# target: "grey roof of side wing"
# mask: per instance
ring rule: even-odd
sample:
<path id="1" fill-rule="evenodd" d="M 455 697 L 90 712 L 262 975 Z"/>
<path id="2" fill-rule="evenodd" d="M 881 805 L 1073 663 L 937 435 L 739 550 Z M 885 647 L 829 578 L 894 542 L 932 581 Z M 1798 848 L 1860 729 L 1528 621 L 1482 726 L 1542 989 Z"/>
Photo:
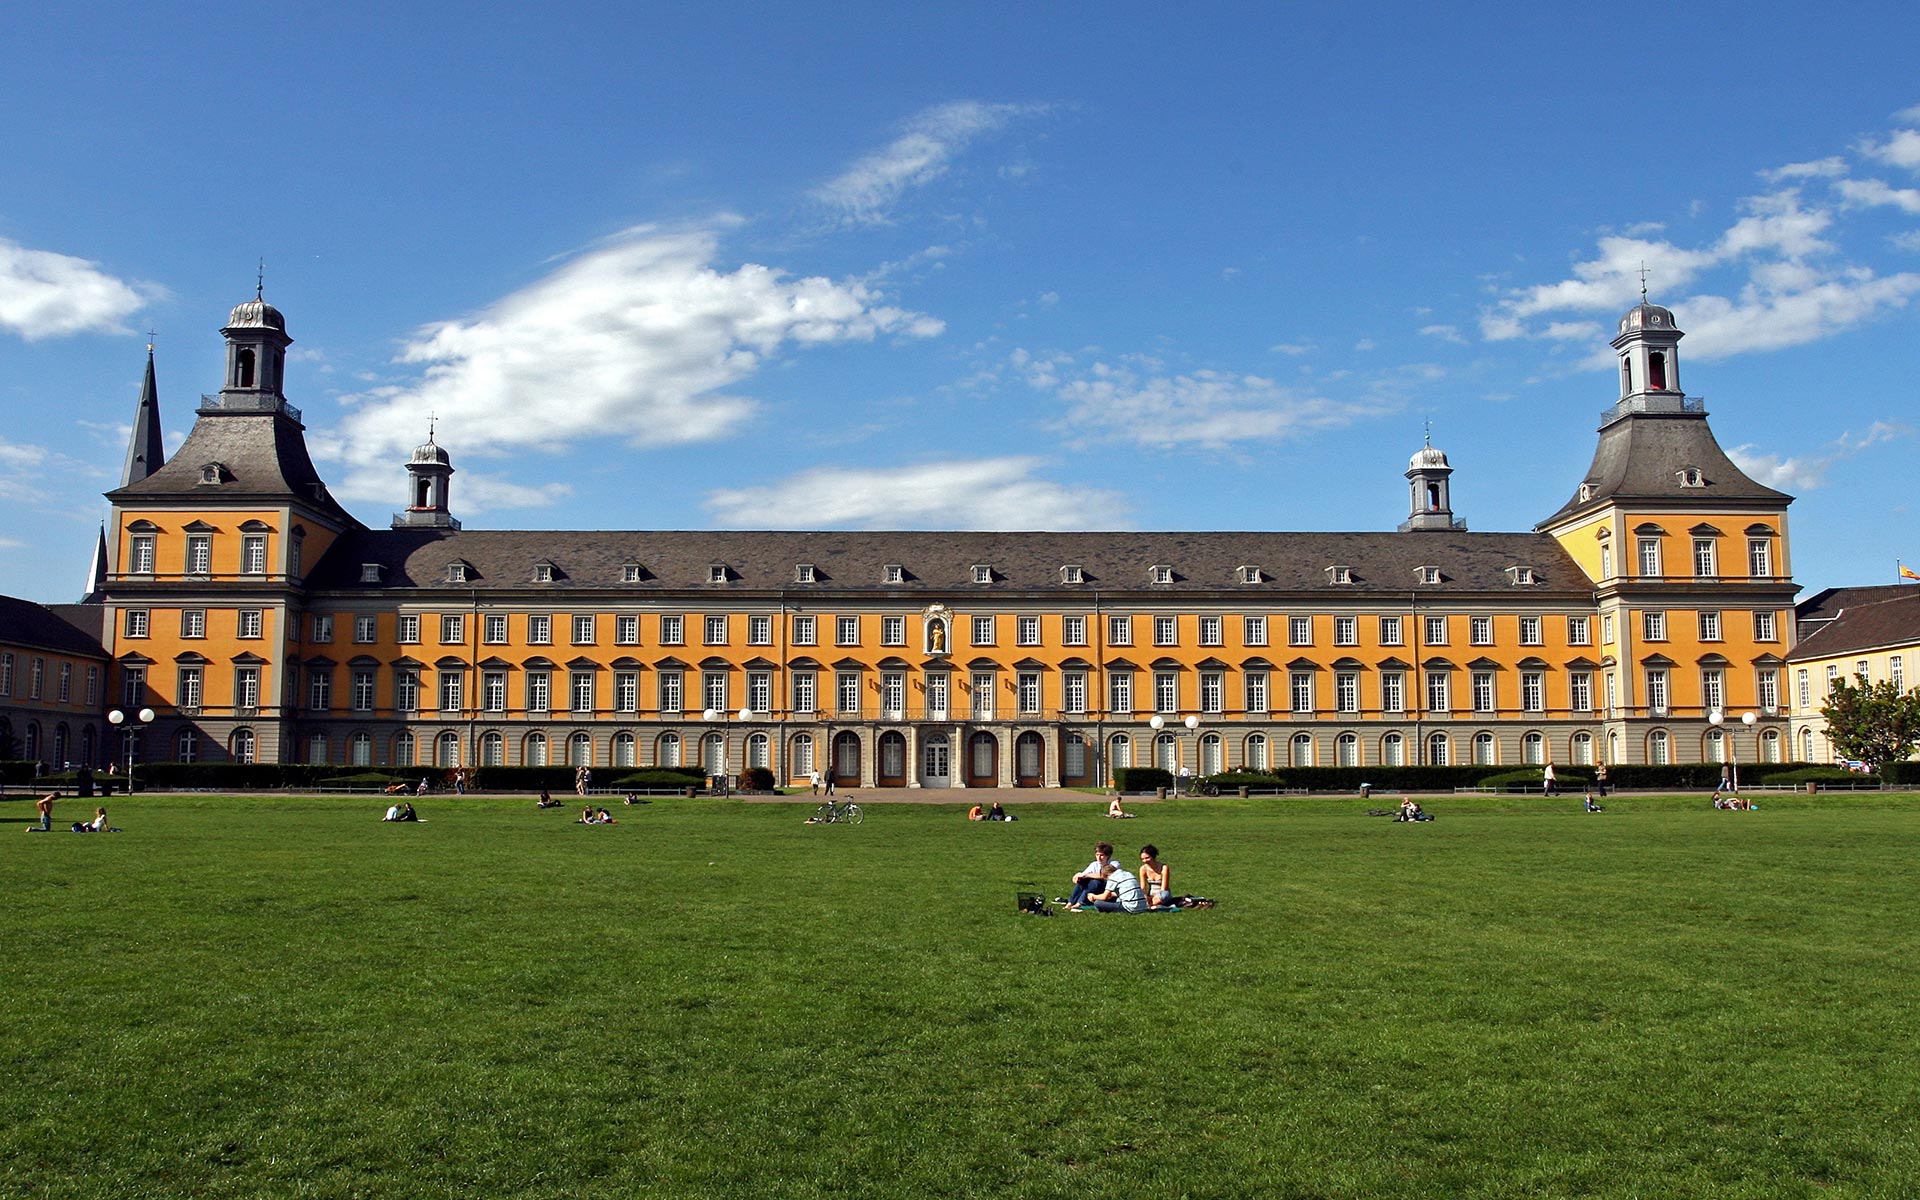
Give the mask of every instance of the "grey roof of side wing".
<path id="1" fill-rule="evenodd" d="M 41 605 L 31 601 L 8 596 L 0 596 L 0 639 L 12 644 L 39 647 L 52 651 L 105 659 L 109 655 L 102 643 L 105 608 L 97 605 Z"/>
<path id="2" fill-rule="evenodd" d="M 1920 642 L 1920 587 L 1908 586 L 1894 597 L 1865 600 L 1830 612 L 1832 618 L 1805 636 L 1787 656 L 1790 661 L 1802 661 L 1904 645 Z"/>

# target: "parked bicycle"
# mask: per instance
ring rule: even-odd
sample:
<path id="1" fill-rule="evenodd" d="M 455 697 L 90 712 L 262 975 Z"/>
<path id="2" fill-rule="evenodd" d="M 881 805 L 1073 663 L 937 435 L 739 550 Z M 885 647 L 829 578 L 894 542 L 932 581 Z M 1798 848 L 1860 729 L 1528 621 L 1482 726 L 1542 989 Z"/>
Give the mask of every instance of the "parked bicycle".
<path id="1" fill-rule="evenodd" d="M 826 824 L 833 823 L 861 824 L 865 816 L 860 804 L 849 801 L 844 803 L 831 799 L 821 805 L 806 823 Z"/>
<path id="2" fill-rule="evenodd" d="M 1200 796 L 1219 796 L 1220 786 L 1208 777 L 1188 775 L 1182 779 L 1179 794 L 1187 797 Z"/>

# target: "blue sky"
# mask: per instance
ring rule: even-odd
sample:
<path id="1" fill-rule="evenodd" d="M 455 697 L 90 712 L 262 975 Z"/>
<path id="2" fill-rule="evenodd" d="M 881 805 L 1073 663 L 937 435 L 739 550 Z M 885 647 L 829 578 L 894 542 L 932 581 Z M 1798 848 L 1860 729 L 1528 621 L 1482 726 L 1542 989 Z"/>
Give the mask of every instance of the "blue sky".
<path id="1" fill-rule="evenodd" d="M 152 329 L 169 449 L 220 380 L 224 315 L 252 293 L 257 259 L 295 340 L 287 387 L 335 493 L 376 528 L 403 502 L 405 457 L 433 417 L 455 464 L 453 508 L 472 528 L 1390 529 L 1406 515 L 1405 465 L 1426 431 L 1451 456 L 1454 510 L 1476 530 L 1526 530 L 1568 499 L 1591 457 L 1599 414 L 1617 394 L 1608 335 L 1648 267 L 1651 296 L 1679 314 L 1683 386 L 1706 399 L 1718 439 L 1755 478 L 1791 492 L 1796 576 L 1806 587 L 1892 582 L 1896 557 L 1920 563 L 1911 493 L 1920 413 L 1920 7 L 1695 4 L 1543 14 L 1505 5 L 750 5 L 485 7 L 338 4 L 253 11 L 164 4 L 129 6 L 38 6 L 0 19 L 0 592 L 74 600 L 121 460 Z"/>

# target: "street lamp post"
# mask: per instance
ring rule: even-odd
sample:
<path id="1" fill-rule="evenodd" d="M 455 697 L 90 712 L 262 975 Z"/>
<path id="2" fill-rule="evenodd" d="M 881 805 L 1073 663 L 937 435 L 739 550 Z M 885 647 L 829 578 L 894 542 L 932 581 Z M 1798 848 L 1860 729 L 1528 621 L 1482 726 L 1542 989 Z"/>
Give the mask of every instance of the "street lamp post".
<path id="1" fill-rule="evenodd" d="M 1202 722 L 1198 715 L 1188 715 L 1183 723 L 1188 731 L 1195 734 L 1194 741 L 1195 751 L 1194 774 L 1196 778 L 1205 774 L 1201 760 L 1200 749 L 1200 743 L 1197 732 Z"/>
<path id="2" fill-rule="evenodd" d="M 1736 795 L 1739 791 L 1737 738 L 1733 730 L 1728 730 L 1727 735 L 1729 740 L 1728 753 L 1729 776 L 1732 790 Z M 1708 714 L 1708 722 L 1718 730 L 1726 723 L 1726 715 L 1717 709 Z M 1741 714 L 1740 720 L 1741 724 L 1751 729 L 1757 721 L 1757 714 L 1751 710 Z"/>
<path id="3" fill-rule="evenodd" d="M 131 795 L 133 791 L 134 759 L 135 741 L 140 731 L 155 721 L 156 713 L 151 707 L 139 709 L 137 713 L 129 714 L 119 709 L 111 710 L 107 717 L 110 724 L 122 733 L 125 746 L 126 780 L 127 795 Z"/>

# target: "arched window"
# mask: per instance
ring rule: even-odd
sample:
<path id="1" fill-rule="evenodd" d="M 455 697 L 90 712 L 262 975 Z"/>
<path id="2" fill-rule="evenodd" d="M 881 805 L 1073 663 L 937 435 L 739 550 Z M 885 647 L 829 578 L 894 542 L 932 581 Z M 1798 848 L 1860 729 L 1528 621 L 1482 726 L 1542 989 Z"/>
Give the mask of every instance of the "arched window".
<path id="1" fill-rule="evenodd" d="M 1062 738 L 1062 762 L 1061 771 L 1063 779 L 1082 780 L 1089 776 L 1088 747 L 1084 737 L 1076 731 L 1069 731 Z"/>
<path id="2" fill-rule="evenodd" d="M 251 348 L 241 348 L 236 355 L 234 386 L 242 388 L 253 388 L 256 372 L 255 354 Z"/>
<path id="3" fill-rule="evenodd" d="M 452 767 L 460 765 L 460 744 L 459 735 L 452 731 L 443 731 L 436 740 L 435 749 L 435 765 L 442 767 Z"/>
<path id="4" fill-rule="evenodd" d="M 536 732 L 528 736 L 523 755 L 523 764 L 530 766 L 546 766 L 550 763 L 548 741 L 545 734 Z"/>
<path id="5" fill-rule="evenodd" d="M 1659 391 L 1667 390 L 1665 355 L 1659 352 L 1654 352 L 1649 354 L 1648 364 L 1649 368 L 1649 389 Z"/>
<path id="6" fill-rule="evenodd" d="M 656 765 L 663 766 L 680 766 L 682 761 L 682 746 L 680 737 L 674 733 L 669 732 L 661 735 L 657 742 Z"/>
<path id="7" fill-rule="evenodd" d="M 1131 738 L 1125 734 L 1117 734 L 1110 741 L 1110 764 L 1115 769 L 1132 768 L 1133 762 Z"/>
<path id="8" fill-rule="evenodd" d="M 1474 735 L 1471 745 L 1472 759 L 1476 765 L 1492 765 L 1495 761 L 1495 739 L 1491 732 L 1481 731 Z"/>
<path id="9" fill-rule="evenodd" d="M 80 761 L 92 766 L 97 760 L 95 730 L 91 725 L 82 729 Z M 7 740 L 4 725 L 0 725 L 0 747 L 5 746 Z"/>
<path id="10" fill-rule="evenodd" d="M 1590 765 L 1594 763 L 1593 752 L 1593 740 L 1592 735 L 1583 731 L 1573 735 L 1571 746 L 1572 752 L 1572 761 L 1577 764 Z"/>
<path id="11" fill-rule="evenodd" d="M 392 763 L 397 766 L 412 766 L 416 760 L 416 746 L 414 734 L 404 730 L 394 735 Z"/>
<path id="12" fill-rule="evenodd" d="M 481 765 L 490 766 L 500 766 L 505 764 L 504 738 L 498 731 L 490 731 L 483 736 L 481 743 Z"/>
<path id="13" fill-rule="evenodd" d="M 724 735 L 713 731 L 703 738 L 700 765 L 710 774 L 726 773 L 727 768 L 726 741 Z"/>
<path id="14" fill-rule="evenodd" d="M 791 760 L 794 774 L 798 776 L 809 776 L 816 768 L 816 750 L 813 737 L 808 734 L 800 734 L 795 736 L 792 742 Z"/>
<path id="15" fill-rule="evenodd" d="M 1154 766 L 1177 774 L 1181 763 L 1177 739 L 1173 734 L 1162 733 L 1154 739 Z"/>
<path id="16" fill-rule="evenodd" d="M 1809 763 L 1815 761 L 1814 746 L 1814 738 L 1811 729 L 1804 729 L 1801 735 L 1801 746 L 1800 761 Z"/>
<path id="17" fill-rule="evenodd" d="M 1199 746 L 1200 762 L 1199 773 L 1203 775 L 1219 774 L 1224 768 L 1223 742 L 1219 734 L 1209 732 L 1201 736 Z"/>
<path id="18" fill-rule="evenodd" d="M 633 735 L 627 732 L 620 732 L 615 735 L 612 742 L 612 765 L 619 767 L 633 767 L 637 765 L 637 752 L 636 741 Z"/>
<path id="19" fill-rule="evenodd" d="M 1648 736 L 1648 762 L 1657 765 L 1665 765 L 1671 761 L 1669 734 L 1664 730 L 1654 730 Z"/>
<path id="20" fill-rule="evenodd" d="M 765 768 L 770 766 L 770 741 L 765 733 L 756 732 L 748 737 L 746 745 L 747 768 Z"/>
<path id="21" fill-rule="evenodd" d="M 354 733 L 350 740 L 350 764 L 356 766 L 368 766 L 372 764 L 372 738 L 369 733 L 363 731 Z"/>
<path id="22" fill-rule="evenodd" d="M 54 747 L 52 761 L 63 768 L 69 760 L 68 748 L 69 732 L 66 723 L 61 723 L 56 726 L 54 734 Z M 63 673 L 67 669 L 63 666 Z"/>
<path id="23" fill-rule="evenodd" d="M 1450 762 L 1448 737 L 1443 733 L 1434 733 L 1429 738 L 1427 743 L 1428 751 L 1428 765 L 1445 766 Z"/>
<path id="24" fill-rule="evenodd" d="M 1256 733 L 1249 736 L 1246 741 L 1245 762 L 1247 769 L 1261 771 L 1270 769 L 1269 745 L 1267 737 L 1263 734 Z"/>
<path id="25" fill-rule="evenodd" d="M 329 745 L 327 736 L 323 733 L 314 733 L 309 736 L 307 762 L 315 764 L 325 764 L 328 760 Z"/>
<path id="26" fill-rule="evenodd" d="M 1544 737 L 1538 731 L 1530 731 L 1522 738 L 1522 762 L 1529 764 L 1541 764 L 1546 761 Z"/>
<path id="27" fill-rule="evenodd" d="M 253 729 L 243 727 L 235 730 L 230 737 L 230 756 L 234 762 L 250 763 L 255 761 L 256 739 Z"/>
<path id="28" fill-rule="evenodd" d="M 591 735 L 584 731 L 578 731 L 571 735 L 568 745 L 568 765 L 574 767 L 593 766 L 593 759 Z"/>
<path id="29" fill-rule="evenodd" d="M 29 721 L 25 727 L 25 744 L 24 758 L 29 761 L 37 761 L 39 757 L 40 745 L 40 730 L 37 722 Z M 131 740 L 136 736 L 129 731 L 124 736 Z"/>
<path id="30" fill-rule="evenodd" d="M 1349 732 L 1340 734 L 1336 741 L 1337 765 L 1345 767 L 1359 766 L 1359 741 L 1356 735 Z"/>
<path id="31" fill-rule="evenodd" d="M 1382 765 L 1391 766 L 1404 765 L 1405 753 L 1403 737 L 1397 733 L 1389 733 L 1382 740 Z"/>
<path id="32" fill-rule="evenodd" d="M 1309 767 L 1314 765 L 1314 749 L 1311 735 L 1304 733 L 1296 733 L 1290 740 L 1290 765 L 1297 767 Z"/>
<path id="33" fill-rule="evenodd" d="M 1781 738 L 1778 730 L 1768 730 L 1762 733 L 1760 740 L 1760 761 L 1770 763 L 1776 763 L 1781 761 Z"/>
<path id="34" fill-rule="evenodd" d="M 1727 754 L 1728 743 L 1724 731 L 1716 728 L 1708 730 L 1705 737 L 1705 762 L 1725 764 L 1730 761 Z"/>

